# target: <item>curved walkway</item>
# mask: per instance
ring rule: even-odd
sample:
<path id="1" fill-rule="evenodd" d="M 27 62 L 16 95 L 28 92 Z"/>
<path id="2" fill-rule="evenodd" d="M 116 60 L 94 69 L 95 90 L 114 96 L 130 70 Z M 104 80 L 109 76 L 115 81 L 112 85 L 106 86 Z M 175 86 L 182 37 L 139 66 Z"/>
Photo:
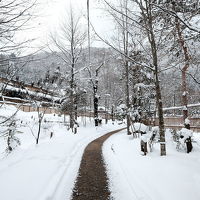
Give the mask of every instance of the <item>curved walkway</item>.
<path id="1" fill-rule="evenodd" d="M 113 131 L 106 134 L 89 143 L 84 152 L 81 163 L 78 176 L 76 182 L 73 192 L 72 199 L 75 200 L 105 200 L 109 199 L 110 195 L 110 192 L 108 186 L 108 180 L 102 156 L 102 146 L 105 140 L 113 134 L 114 134 L 124 129 L 118 129 L 120 130 Z"/>

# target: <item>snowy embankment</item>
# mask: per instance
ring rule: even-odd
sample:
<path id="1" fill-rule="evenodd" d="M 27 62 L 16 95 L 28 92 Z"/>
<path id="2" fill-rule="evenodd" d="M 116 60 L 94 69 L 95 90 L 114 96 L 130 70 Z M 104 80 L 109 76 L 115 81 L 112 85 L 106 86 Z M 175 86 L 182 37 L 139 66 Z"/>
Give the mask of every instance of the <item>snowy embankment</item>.
<path id="1" fill-rule="evenodd" d="M 107 167 L 107 171 L 110 181 L 110 189 L 114 200 L 189 200 L 200 200 L 200 174 L 199 170 L 200 162 L 200 139 L 200 134 L 194 134 L 194 139 L 198 142 L 193 144 L 193 151 L 189 154 L 182 152 L 177 152 L 175 146 L 172 141 L 169 130 L 166 135 L 167 139 L 167 156 L 159 156 L 160 148 L 158 143 L 154 145 L 153 152 L 148 153 L 146 157 L 140 154 L 140 139 L 134 139 L 130 136 L 126 135 L 125 130 L 112 136 L 104 143 L 103 150 L 104 157 Z"/>
<path id="2" fill-rule="evenodd" d="M 63 117 L 51 115 L 45 115 L 45 119 L 48 123 L 43 123 L 42 127 L 41 138 L 38 145 L 35 144 L 35 139 L 32 134 L 33 133 L 36 135 L 38 127 L 37 118 L 37 113 L 27 113 L 19 111 L 15 117 L 18 122 L 18 130 L 21 132 L 15 135 L 20 138 L 21 144 L 18 148 L 8 155 L 6 156 L 4 152 L 6 145 L 6 141 L 0 136 L 0 149 L 1 153 L 0 160 L 0 186 L 1 190 L 0 195 L 0 199 L 5 200 L 59 200 L 70 199 L 71 191 L 78 172 L 81 159 L 84 149 L 89 142 L 102 135 L 112 130 L 115 130 L 123 126 L 109 124 L 96 128 L 94 127 L 92 122 L 88 119 L 87 122 L 87 127 L 84 127 L 81 122 L 84 119 L 79 119 L 80 124 L 80 128 L 78 128 L 78 133 L 75 135 L 69 131 L 67 131 L 67 127 L 62 123 Z M 16 109 L 11 106 L 6 106 L 0 109 L 1 115 L 10 116 Z M 54 136 L 50 140 L 50 132 L 54 131 Z"/>

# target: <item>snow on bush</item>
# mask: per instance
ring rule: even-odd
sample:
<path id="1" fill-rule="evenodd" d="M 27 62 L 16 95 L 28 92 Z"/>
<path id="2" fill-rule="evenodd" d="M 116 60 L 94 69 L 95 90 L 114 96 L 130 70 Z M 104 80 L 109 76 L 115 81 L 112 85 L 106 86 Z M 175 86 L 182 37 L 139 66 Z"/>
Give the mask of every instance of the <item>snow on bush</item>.
<path id="1" fill-rule="evenodd" d="M 136 131 L 147 132 L 148 130 L 148 126 L 147 126 L 142 123 L 133 123 L 133 130 Z"/>
<path id="2" fill-rule="evenodd" d="M 192 137 L 193 133 L 194 132 L 190 130 L 185 128 L 183 128 L 179 131 L 178 132 L 178 133 L 181 137 L 182 135 L 184 139 L 188 139 L 186 138 Z"/>

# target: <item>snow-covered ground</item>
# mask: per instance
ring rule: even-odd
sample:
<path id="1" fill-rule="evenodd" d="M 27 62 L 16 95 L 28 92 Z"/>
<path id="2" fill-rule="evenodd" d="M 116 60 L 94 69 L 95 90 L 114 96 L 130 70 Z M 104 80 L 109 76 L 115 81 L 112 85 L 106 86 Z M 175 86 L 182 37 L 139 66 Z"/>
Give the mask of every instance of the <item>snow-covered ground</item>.
<path id="1" fill-rule="evenodd" d="M 41 138 L 38 145 L 35 144 L 35 139 L 32 134 L 36 135 L 38 129 L 37 116 L 37 112 L 27 113 L 19 111 L 15 117 L 18 126 L 17 130 L 20 132 L 15 135 L 21 140 L 21 145 L 11 153 L 8 155 L 5 154 L 6 142 L 4 138 L 0 136 L 0 200 L 59 200 L 70 199 L 71 191 L 78 172 L 82 154 L 87 144 L 94 139 L 110 131 L 120 128 L 125 125 L 110 124 L 95 128 L 92 121 L 87 118 L 87 127 L 83 127 L 83 119 L 79 117 L 80 128 L 78 128 L 78 133 L 75 135 L 66 129 L 68 128 L 63 124 L 63 116 L 59 117 L 58 115 L 48 114 L 44 117 L 46 123 L 43 123 L 41 133 Z M 16 108 L 12 106 L 3 106 L 0 110 L 0 116 L 11 116 L 16 110 Z M 54 136 L 50 140 L 50 132 L 54 131 Z M 6 127 L 1 126 L 1 135 L 5 128 Z"/>
<path id="2" fill-rule="evenodd" d="M 110 187 L 114 200 L 200 200 L 200 133 L 194 134 L 194 140 L 198 142 L 193 144 L 193 151 L 188 154 L 183 151 L 181 152 L 177 152 L 175 145 L 172 141 L 170 132 L 167 130 L 167 156 L 160 157 L 160 147 L 158 143 L 154 145 L 153 152 L 149 152 L 146 156 L 142 156 L 140 150 L 140 139 L 134 139 L 130 136 L 126 135 L 125 130 L 112 136 L 104 143 L 103 150 L 104 158 L 106 162 L 108 174 L 110 181 Z"/>
<path id="3" fill-rule="evenodd" d="M 48 114 L 43 119 L 47 122 L 42 124 L 41 137 L 38 145 L 35 144 L 35 136 L 38 129 L 37 112 L 27 113 L 19 111 L 15 118 L 17 122 L 17 131 L 20 131 L 16 135 L 21 140 L 21 145 L 7 156 L 5 152 L 6 142 L 5 137 L 0 137 L 0 189 L 0 199 L 5 200 L 59 200 L 70 199 L 71 191 L 78 172 L 81 159 L 84 149 L 89 142 L 98 137 L 110 131 L 123 127 L 124 125 L 110 124 L 95 128 L 92 121 L 87 119 L 87 125 L 85 128 L 83 118 L 79 118 L 80 128 L 75 136 L 70 130 L 69 132 L 63 122 L 63 116 Z M 199 171 L 200 161 L 200 133 L 194 134 L 194 138 L 193 149 L 192 153 L 188 154 L 184 152 L 177 152 L 169 131 L 167 133 L 167 156 L 160 157 L 160 148 L 158 143 L 154 145 L 153 152 L 149 152 L 146 156 L 142 156 L 140 150 L 140 139 L 133 139 L 132 136 L 127 136 L 125 130 L 110 137 L 105 143 L 103 147 L 103 152 L 107 167 L 110 180 L 110 187 L 114 200 L 184 200 L 200 200 L 200 175 Z M 7 117 L 11 116 L 17 109 L 12 106 L 4 106 L 0 108 L 0 114 L 1 121 L 5 120 L 2 116 Z M 0 136 L 7 128 L 1 125 Z M 52 139 L 49 138 L 52 131 L 54 134 Z"/>

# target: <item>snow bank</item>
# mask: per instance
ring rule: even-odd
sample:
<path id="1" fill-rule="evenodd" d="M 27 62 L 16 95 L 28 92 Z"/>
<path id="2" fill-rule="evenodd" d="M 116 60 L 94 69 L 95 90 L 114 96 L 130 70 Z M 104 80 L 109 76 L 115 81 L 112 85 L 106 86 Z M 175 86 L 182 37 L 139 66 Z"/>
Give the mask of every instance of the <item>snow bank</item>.
<path id="1" fill-rule="evenodd" d="M 82 126 L 83 119 L 79 118 L 80 129 L 78 127 L 78 132 L 75 136 L 71 131 L 67 131 L 67 127 L 62 123 L 64 118 L 56 115 L 50 114 L 45 115 L 45 120 L 47 124 L 42 123 L 41 138 L 38 145 L 35 145 L 35 139 L 31 133 L 37 133 L 38 128 L 37 117 L 37 112 L 27 113 L 19 111 L 16 116 L 16 120 L 18 120 L 19 129 L 21 133 L 15 135 L 21 140 L 21 146 L 6 157 L 3 153 L 6 143 L 2 137 L 0 137 L 0 186 L 1 190 L 0 195 L 0 199 L 5 200 L 45 200 L 49 199 L 54 200 L 70 199 L 72 188 L 77 175 L 81 159 L 84 149 L 89 142 L 109 131 L 120 128 L 123 126 L 109 124 L 96 128 L 93 126 L 93 122 L 87 119 L 87 127 Z M 1 115 L 9 116 L 15 112 L 17 108 L 10 106 L 4 106 L 0 109 Z M 50 140 L 50 133 L 54 131 L 54 136 Z"/>
<path id="2" fill-rule="evenodd" d="M 158 143 L 154 145 L 154 151 L 144 156 L 140 156 L 140 139 L 132 139 L 131 137 L 127 136 L 125 132 L 121 132 L 110 137 L 104 144 L 103 149 L 103 153 L 107 166 L 108 174 L 110 181 L 110 188 L 114 200 L 136 200 L 140 199 L 145 200 L 200 200 L 200 175 L 199 171 L 200 161 L 200 147 L 198 143 L 193 144 L 194 147 L 192 153 L 188 154 L 181 152 L 177 152 L 174 145 L 171 140 L 170 133 L 167 131 L 167 156 L 163 157 L 159 156 L 160 152 L 160 147 Z M 196 137 L 195 133 L 195 140 L 200 141 L 200 136 Z"/>

